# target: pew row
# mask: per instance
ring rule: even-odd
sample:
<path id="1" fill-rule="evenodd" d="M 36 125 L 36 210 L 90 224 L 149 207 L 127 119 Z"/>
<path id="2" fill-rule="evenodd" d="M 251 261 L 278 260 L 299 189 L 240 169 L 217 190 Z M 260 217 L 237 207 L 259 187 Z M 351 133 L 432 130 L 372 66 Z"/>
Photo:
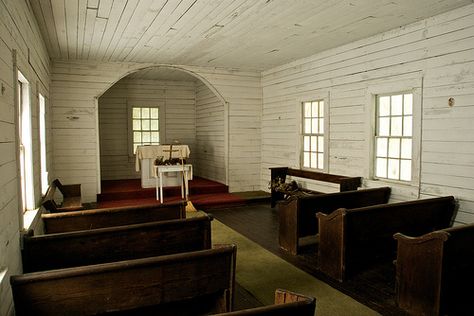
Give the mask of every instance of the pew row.
<path id="1" fill-rule="evenodd" d="M 216 315 L 237 316 L 263 315 L 268 316 L 286 316 L 290 315 L 307 316 L 314 316 L 316 305 L 316 298 L 280 289 L 275 290 L 275 304 L 273 305 L 260 307 L 225 313 L 218 314 Z"/>
<path id="2" fill-rule="evenodd" d="M 81 184 L 71 184 L 65 185 L 61 183 L 59 179 L 55 179 L 49 186 L 42 200 L 42 206 L 48 211 L 52 213 L 72 211 L 75 211 L 83 209 L 83 206 L 81 200 Z M 57 190 L 60 192 L 63 198 L 62 204 L 58 205 L 54 199 L 56 191 Z"/>
<path id="3" fill-rule="evenodd" d="M 186 206 L 186 200 L 177 202 L 154 205 L 131 206 L 110 208 L 95 209 L 70 212 L 65 212 L 50 214 L 42 214 L 41 217 L 43 221 L 45 234 L 67 232 L 92 229 L 126 225 L 165 220 L 185 218 L 186 214 L 185 210 Z"/>
<path id="4" fill-rule="evenodd" d="M 388 187 L 381 188 L 365 189 L 350 191 L 291 198 L 291 199 L 278 202 L 279 226 L 279 244 L 281 248 L 295 255 L 299 253 L 300 238 L 318 234 L 318 223 L 315 215 L 318 211 L 328 214 L 339 208 L 355 208 L 378 204 L 388 203 L 391 189 Z"/>
<path id="5" fill-rule="evenodd" d="M 472 291 L 468 290 L 474 285 L 474 224 L 461 226 L 443 229 L 417 237 L 410 237 L 400 233 L 395 234 L 394 237 L 398 242 L 396 266 L 396 288 L 398 306 L 413 315 L 467 315 L 472 313 Z"/>
<path id="6" fill-rule="evenodd" d="M 452 223 L 455 207 L 454 196 L 424 199 L 405 202 L 364 207 L 352 209 L 339 209 L 330 214 L 318 213 L 319 227 L 318 265 L 320 270 L 331 277 L 342 282 L 346 278 L 377 263 L 395 259 L 396 253 L 396 243 L 393 239 L 393 235 L 398 232 L 411 235 L 418 235 L 449 227 Z"/>
<path id="7" fill-rule="evenodd" d="M 32 231 L 23 237 L 23 244 L 22 255 L 24 272 L 31 272 L 118 261 L 157 256 L 176 253 L 202 250 L 211 248 L 211 223 L 212 217 L 207 216 L 193 218 L 163 221 L 81 231 L 32 236 Z"/>
<path id="8" fill-rule="evenodd" d="M 109 313 L 124 315 L 195 315 L 228 312 L 232 310 L 235 276 L 235 265 L 236 247 L 232 245 L 223 245 L 218 248 L 200 251 L 93 265 L 15 275 L 10 278 L 16 315 L 92 315 Z"/>

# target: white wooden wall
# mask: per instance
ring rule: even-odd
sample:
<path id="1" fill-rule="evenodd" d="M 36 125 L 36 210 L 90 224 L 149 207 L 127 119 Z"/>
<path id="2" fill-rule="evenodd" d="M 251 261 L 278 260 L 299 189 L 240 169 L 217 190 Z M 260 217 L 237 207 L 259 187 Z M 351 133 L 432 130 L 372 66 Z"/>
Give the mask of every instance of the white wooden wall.
<path id="1" fill-rule="evenodd" d="M 177 140 L 190 146 L 191 158 L 188 162 L 193 163 L 192 157 L 196 157 L 195 144 L 196 129 L 195 124 L 195 100 L 196 96 L 195 81 L 168 81 L 133 79 L 123 78 L 99 98 L 99 127 L 101 159 L 101 170 L 102 180 L 110 180 L 140 178 L 140 174 L 135 171 L 135 160 L 130 158 L 128 154 L 127 102 L 137 101 L 142 102 L 147 102 L 151 105 L 158 104 L 163 104 L 160 122 L 162 127 L 166 126 L 165 133 L 166 137 L 161 143 L 172 143 Z"/>
<path id="2" fill-rule="evenodd" d="M 40 170 L 38 118 L 38 93 L 41 92 L 47 99 L 49 95 L 50 68 L 48 55 L 40 34 L 38 26 L 26 1 L 0 0 L 0 176 L 0 315 L 13 315 L 13 307 L 9 279 L 12 274 L 18 274 L 22 272 L 19 241 L 20 235 L 19 202 L 20 198 L 17 192 L 19 180 L 17 170 L 15 137 L 17 128 L 15 121 L 14 88 L 16 84 L 13 79 L 14 69 L 12 51 L 16 49 L 18 67 L 30 84 L 30 93 L 32 113 L 33 161 L 35 199 L 37 206 L 40 202 L 41 195 L 40 182 Z M 50 145 L 48 147 L 48 157 L 52 158 Z M 50 100 L 46 99 L 46 105 L 48 106 Z"/>
<path id="3" fill-rule="evenodd" d="M 474 222 L 474 100 L 474 4 L 463 8 L 340 47 L 266 71 L 262 75 L 263 94 L 261 187 L 266 190 L 270 176 L 269 166 L 299 166 L 298 146 L 295 141 L 299 132 L 300 116 L 298 100 L 305 97 L 310 98 L 322 93 L 330 93 L 329 173 L 368 177 L 370 161 L 369 151 L 368 115 L 371 105 L 367 95 L 372 87 L 391 84 L 395 87 L 414 78 L 421 77 L 422 89 L 422 124 L 420 128 L 422 133 L 421 154 L 421 172 L 420 183 L 414 187 L 401 186 L 388 183 L 392 187 L 395 200 L 402 200 L 447 195 L 453 195 L 458 199 L 460 208 L 456 219 L 458 223 Z M 447 100 L 451 97 L 455 99 L 455 105 L 449 108 Z M 384 185 L 373 181 L 365 181 L 367 186 Z M 315 184 L 302 183 L 310 187 Z"/>
<path id="4" fill-rule="evenodd" d="M 196 85 L 196 153 L 195 168 L 196 174 L 204 178 L 214 180 L 218 182 L 225 183 L 226 178 L 225 159 L 225 138 L 224 103 L 205 85 L 202 82 Z"/>

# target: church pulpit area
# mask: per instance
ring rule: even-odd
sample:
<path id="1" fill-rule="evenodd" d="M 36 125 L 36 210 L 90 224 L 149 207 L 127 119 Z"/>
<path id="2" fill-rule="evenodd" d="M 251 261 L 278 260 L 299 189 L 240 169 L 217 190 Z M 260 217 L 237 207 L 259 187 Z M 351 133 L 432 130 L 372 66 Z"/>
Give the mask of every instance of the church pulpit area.
<path id="1" fill-rule="evenodd" d="M 152 204 L 162 204 L 156 198 L 156 188 L 141 188 L 140 179 L 125 179 L 123 180 L 102 180 L 102 193 L 97 195 L 97 207 L 100 208 L 126 206 Z M 246 203 L 245 199 L 235 194 L 229 193 L 228 186 L 214 181 L 194 176 L 194 179 L 189 181 L 189 199 L 196 209 L 203 210 L 224 207 L 243 205 Z M 164 203 L 181 200 L 181 186 L 163 187 Z"/>

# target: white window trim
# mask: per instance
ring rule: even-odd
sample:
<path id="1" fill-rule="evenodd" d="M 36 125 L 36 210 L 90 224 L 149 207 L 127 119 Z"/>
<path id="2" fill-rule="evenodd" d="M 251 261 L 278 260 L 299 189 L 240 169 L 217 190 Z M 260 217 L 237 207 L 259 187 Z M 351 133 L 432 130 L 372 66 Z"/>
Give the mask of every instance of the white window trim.
<path id="1" fill-rule="evenodd" d="M 127 102 L 127 125 L 128 147 L 128 154 L 131 159 L 135 157 L 133 150 L 133 136 L 132 113 L 132 107 L 148 107 L 159 108 L 159 129 L 160 143 L 166 143 L 166 123 L 165 125 L 166 117 L 166 108 L 164 102 L 160 102 L 144 100 L 128 99 Z"/>
<path id="2" fill-rule="evenodd" d="M 298 158 L 297 167 L 302 170 L 314 171 L 321 172 L 329 173 L 329 131 L 330 121 L 329 117 L 330 109 L 330 94 L 328 90 L 324 92 L 319 92 L 299 97 L 297 107 L 298 111 L 299 123 L 297 134 L 297 146 Z M 324 101 L 324 158 L 323 169 L 319 169 L 303 167 L 303 143 L 302 138 L 303 132 L 303 103 L 310 101 L 320 101 L 320 100 Z"/>
<path id="3" fill-rule="evenodd" d="M 46 97 L 42 93 L 38 93 L 38 117 L 39 135 L 40 157 L 40 180 L 41 192 L 43 196 L 45 194 L 49 185 L 48 173 L 47 158 L 47 129 L 46 118 L 47 112 Z"/>
<path id="4" fill-rule="evenodd" d="M 421 160 L 422 105 L 422 84 L 423 80 L 420 73 L 416 77 L 395 82 L 391 82 L 386 84 L 371 85 L 367 90 L 366 99 L 366 121 L 370 123 L 367 126 L 366 136 L 367 142 L 366 147 L 369 154 L 366 163 L 366 169 L 368 173 L 365 176 L 368 182 L 374 182 L 390 184 L 396 184 L 402 186 L 411 186 L 419 188 L 420 184 Z M 376 118 L 376 96 L 380 95 L 398 93 L 398 92 L 413 93 L 413 126 L 412 149 L 412 181 L 407 181 L 379 178 L 375 178 L 375 146 Z"/>

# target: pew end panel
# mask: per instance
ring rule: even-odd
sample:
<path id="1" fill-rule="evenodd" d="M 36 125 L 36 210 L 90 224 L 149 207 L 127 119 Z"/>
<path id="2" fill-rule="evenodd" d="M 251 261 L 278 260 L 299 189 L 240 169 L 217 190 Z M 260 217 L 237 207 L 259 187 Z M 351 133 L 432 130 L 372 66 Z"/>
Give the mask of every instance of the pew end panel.
<path id="1" fill-rule="evenodd" d="M 49 186 L 47 190 L 45 195 L 42 200 L 42 206 L 48 211 L 52 213 L 75 211 L 84 209 L 81 199 L 81 184 L 71 184 L 65 185 L 60 182 L 59 179 L 55 179 Z M 57 204 L 54 199 L 56 190 L 59 190 L 63 198 L 62 204 L 60 205 Z"/>
<path id="2" fill-rule="evenodd" d="M 213 313 L 230 312 L 233 302 L 236 246 L 226 245 L 215 249 L 110 263 L 17 275 L 10 278 L 15 307 L 16 315 L 92 315 L 116 312 L 126 315 L 141 314 L 154 314 L 175 315 L 177 306 L 180 315 L 194 315 L 198 312 Z"/>
<path id="3" fill-rule="evenodd" d="M 299 231 L 298 222 L 299 214 L 300 207 L 298 206 L 300 203 L 300 199 L 296 198 L 292 198 L 286 201 L 280 201 L 278 204 L 279 228 L 279 247 L 289 252 L 294 255 L 298 254 L 299 238 Z"/>

